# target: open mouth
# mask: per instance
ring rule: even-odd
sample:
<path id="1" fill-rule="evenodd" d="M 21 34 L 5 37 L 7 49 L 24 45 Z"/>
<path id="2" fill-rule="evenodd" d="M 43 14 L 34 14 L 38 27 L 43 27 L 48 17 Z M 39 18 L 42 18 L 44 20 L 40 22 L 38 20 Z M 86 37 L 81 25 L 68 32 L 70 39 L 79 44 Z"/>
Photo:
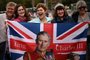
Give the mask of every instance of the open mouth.
<path id="1" fill-rule="evenodd" d="M 37 15 L 42 16 L 44 14 L 39 14 Z"/>

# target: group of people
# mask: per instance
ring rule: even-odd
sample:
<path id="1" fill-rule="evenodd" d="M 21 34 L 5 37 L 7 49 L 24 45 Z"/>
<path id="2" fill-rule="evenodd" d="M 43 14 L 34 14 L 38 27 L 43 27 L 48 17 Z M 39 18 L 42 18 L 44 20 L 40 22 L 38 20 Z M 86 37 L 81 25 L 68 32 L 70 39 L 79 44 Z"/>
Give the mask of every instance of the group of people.
<path id="1" fill-rule="evenodd" d="M 88 11 L 86 2 L 82 0 L 78 1 L 76 4 L 76 9 L 78 9 L 74 12 L 73 12 L 72 16 L 70 16 L 68 15 L 66 9 L 65 11 L 65 6 L 61 3 L 57 3 L 59 4 L 55 5 L 54 10 L 54 12 L 52 12 L 53 19 L 46 15 L 48 10 L 46 6 L 42 3 L 37 4 L 36 9 L 36 11 L 37 17 L 33 19 L 31 18 L 30 17 L 30 16 L 27 11 L 25 6 L 21 4 L 17 4 L 13 2 L 9 2 L 6 6 L 6 13 L 0 15 L 0 27 L 1 25 L 0 32 L 0 59 L 4 59 L 5 58 L 4 54 L 8 53 L 6 51 L 8 50 L 6 50 L 8 46 L 6 34 L 6 27 L 7 27 L 5 23 L 5 20 L 7 20 L 21 22 L 36 23 L 62 23 L 77 22 L 75 23 L 84 22 L 89 22 L 90 20 L 90 16 L 88 12 L 86 11 Z M 55 60 L 53 57 L 54 57 L 52 53 L 51 54 L 51 50 L 50 52 L 44 51 L 44 49 L 48 48 L 43 46 L 46 44 L 48 46 L 50 42 L 49 39 L 50 39 L 47 33 L 45 32 L 40 32 L 37 37 L 36 42 L 38 46 L 38 49 L 37 47 L 35 53 L 41 53 L 41 55 L 37 56 L 39 55 L 36 55 L 36 59 L 38 57 L 42 57 L 39 59 L 43 60 L 47 60 L 47 56 L 50 56 L 48 55 L 49 53 L 52 57 L 50 57 L 50 60 Z M 90 37 L 90 33 L 88 30 L 88 34 L 87 38 L 89 39 L 87 39 L 89 42 Z M 32 59 L 33 55 L 32 54 L 31 58 L 27 57 L 29 58 L 24 58 L 24 60 L 28 60 Z M 25 56 L 27 56 L 30 54 L 25 53 Z M 6 47 L 5 50 L 5 51 L 1 48 Z M 46 39 L 42 41 L 42 38 Z M 44 55 L 46 54 L 47 52 L 47 55 L 45 57 Z M 44 36 L 47 38 L 42 37 Z M 45 42 L 45 44 L 42 43 Z M 90 31 L 90 28 L 89 29 Z M 45 52 L 42 52 L 43 51 Z M 44 59 L 43 57 L 44 56 Z"/>

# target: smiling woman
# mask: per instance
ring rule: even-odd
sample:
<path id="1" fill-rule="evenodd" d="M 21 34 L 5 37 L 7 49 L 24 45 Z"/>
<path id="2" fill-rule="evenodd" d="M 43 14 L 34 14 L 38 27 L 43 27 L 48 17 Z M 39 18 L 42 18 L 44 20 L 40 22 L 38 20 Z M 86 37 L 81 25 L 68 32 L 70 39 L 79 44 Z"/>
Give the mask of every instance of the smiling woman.
<path id="1" fill-rule="evenodd" d="M 65 6 L 61 3 L 59 3 L 55 5 L 54 9 L 53 20 L 50 22 L 55 23 L 65 23 L 70 22 L 74 22 L 70 16 L 68 16 L 66 9 L 65 11 Z"/>
<path id="2" fill-rule="evenodd" d="M 30 21 L 28 22 L 33 23 L 50 23 L 52 19 L 46 16 L 47 10 L 46 4 L 45 6 L 43 3 L 39 3 L 39 5 L 38 3 L 36 7 L 37 15 L 38 17 L 34 19 L 33 19 Z"/>
<path id="3" fill-rule="evenodd" d="M 29 16 L 24 5 L 18 4 L 15 9 L 15 20 L 13 21 L 22 22 L 27 22 L 29 20 Z"/>

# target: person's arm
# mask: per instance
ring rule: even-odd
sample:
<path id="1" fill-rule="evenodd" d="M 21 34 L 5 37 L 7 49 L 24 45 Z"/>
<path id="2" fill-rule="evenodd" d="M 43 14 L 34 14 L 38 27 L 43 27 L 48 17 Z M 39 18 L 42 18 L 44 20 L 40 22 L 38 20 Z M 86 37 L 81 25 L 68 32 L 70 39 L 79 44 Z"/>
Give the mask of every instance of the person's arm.
<path id="1" fill-rule="evenodd" d="M 31 60 L 30 55 L 28 52 L 25 52 L 23 58 L 23 60 Z"/>

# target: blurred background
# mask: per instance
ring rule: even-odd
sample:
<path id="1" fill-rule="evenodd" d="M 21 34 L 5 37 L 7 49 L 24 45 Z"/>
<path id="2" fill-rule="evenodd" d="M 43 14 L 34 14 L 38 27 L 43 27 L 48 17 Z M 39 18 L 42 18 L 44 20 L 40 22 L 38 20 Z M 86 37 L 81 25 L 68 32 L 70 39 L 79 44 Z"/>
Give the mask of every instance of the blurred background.
<path id="1" fill-rule="evenodd" d="M 7 3 L 11 1 L 13 1 L 17 3 L 18 5 L 18 3 L 23 4 L 25 5 L 27 9 L 31 9 L 31 10 L 35 11 L 35 7 L 38 3 L 42 2 L 40 3 L 45 3 L 47 6 L 49 10 L 53 10 L 54 6 L 58 3 L 59 3 L 59 2 L 64 4 L 65 5 L 68 12 L 69 13 L 71 13 L 71 11 L 75 10 L 75 5 L 78 0 L 0 0 L 0 13 L 4 13 L 6 8 L 5 8 Z M 89 9 L 90 4 L 90 0 L 85 0 L 87 3 L 88 7 L 88 11 L 90 11 L 90 7 Z"/>

